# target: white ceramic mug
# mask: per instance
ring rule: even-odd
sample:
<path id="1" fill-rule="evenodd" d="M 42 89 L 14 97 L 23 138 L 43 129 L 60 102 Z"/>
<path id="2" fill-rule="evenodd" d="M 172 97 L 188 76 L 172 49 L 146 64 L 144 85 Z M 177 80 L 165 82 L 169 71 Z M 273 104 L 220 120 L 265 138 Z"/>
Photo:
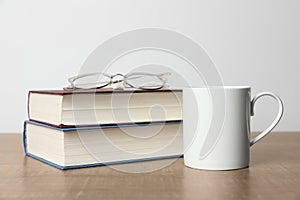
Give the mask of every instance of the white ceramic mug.
<path id="1" fill-rule="evenodd" d="M 227 87 L 194 88 L 189 88 L 183 89 L 183 128 L 184 150 L 184 162 L 186 166 L 199 169 L 216 170 L 226 170 L 244 168 L 249 166 L 250 154 L 250 147 L 269 133 L 279 122 L 283 114 L 283 104 L 281 100 L 277 95 L 267 92 L 260 93 L 251 100 L 251 88 L 240 86 Z M 256 137 L 251 140 L 250 119 L 254 114 L 254 106 L 256 101 L 263 96 L 268 96 L 272 97 L 278 102 L 279 106 L 278 115 L 270 126 Z"/>

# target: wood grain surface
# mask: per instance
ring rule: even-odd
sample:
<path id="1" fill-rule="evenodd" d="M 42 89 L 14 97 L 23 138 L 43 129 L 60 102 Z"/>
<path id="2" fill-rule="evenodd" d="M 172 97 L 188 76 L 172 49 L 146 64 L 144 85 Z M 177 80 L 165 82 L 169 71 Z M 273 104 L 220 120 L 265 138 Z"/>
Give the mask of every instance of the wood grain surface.
<path id="1" fill-rule="evenodd" d="M 273 133 L 254 146 L 251 151 L 251 168 L 228 171 L 208 171 L 191 169 L 184 166 L 182 159 L 173 160 L 173 163 L 162 161 L 152 161 L 122 165 L 120 169 L 129 169 L 138 171 L 142 169 L 155 169 L 167 164 L 166 167 L 146 173 L 130 173 L 120 171 L 108 166 L 64 171 L 56 169 L 24 155 L 22 144 L 22 138 L 20 134 L 0 134 L 0 200 L 15 199 L 87 199 L 156 199 L 199 199 L 242 200 L 246 199 L 265 200 L 271 199 L 276 200 L 300 200 L 300 133 Z"/>

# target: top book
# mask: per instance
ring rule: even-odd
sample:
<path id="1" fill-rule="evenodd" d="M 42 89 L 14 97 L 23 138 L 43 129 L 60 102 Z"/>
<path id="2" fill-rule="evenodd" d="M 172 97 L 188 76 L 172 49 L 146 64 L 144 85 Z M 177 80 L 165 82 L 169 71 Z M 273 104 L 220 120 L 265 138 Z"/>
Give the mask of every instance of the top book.
<path id="1" fill-rule="evenodd" d="M 165 89 L 155 90 L 117 90 L 100 89 L 96 90 L 75 90 L 71 91 L 65 90 L 42 90 L 30 91 L 28 97 L 28 114 L 30 120 L 36 121 L 52 125 L 58 127 L 86 126 L 95 125 L 118 124 L 153 122 L 166 121 L 177 121 L 182 120 L 182 111 L 181 107 L 182 101 L 182 94 L 181 90 L 169 90 Z"/>

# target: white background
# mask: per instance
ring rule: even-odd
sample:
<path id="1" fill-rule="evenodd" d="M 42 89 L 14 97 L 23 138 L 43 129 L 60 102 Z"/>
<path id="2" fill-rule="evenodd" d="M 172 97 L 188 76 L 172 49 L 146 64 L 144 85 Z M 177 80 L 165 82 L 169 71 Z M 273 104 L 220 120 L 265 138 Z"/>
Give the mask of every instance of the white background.
<path id="1" fill-rule="evenodd" d="M 208 0 L 204 1 L 198 0 L 181 1 L 177 0 L 109 0 L 105 1 L 93 0 L 80 1 L 76 0 L 55 0 L 49 1 L 29 0 L 25 1 L 17 0 L 0 0 L 0 32 L 1 100 L 0 107 L 1 113 L 0 132 L 21 132 L 23 120 L 27 119 L 26 110 L 27 93 L 29 89 L 43 89 L 60 88 L 66 85 L 67 77 L 77 74 L 82 64 L 91 52 L 104 41 L 117 34 L 137 28 L 154 27 L 170 29 L 186 35 L 204 47 L 220 72 L 226 85 L 251 85 L 254 93 L 268 90 L 276 93 L 282 97 L 285 105 L 285 112 L 283 120 L 275 130 L 290 131 L 300 131 L 299 81 L 300 51 L 300 0 Z M 262 130 L 269 124 L 276 112 L 276 104 L 270 99 L 260 101 L 256 108 L 256 116 L 253 121 L 253 130 Z"/>

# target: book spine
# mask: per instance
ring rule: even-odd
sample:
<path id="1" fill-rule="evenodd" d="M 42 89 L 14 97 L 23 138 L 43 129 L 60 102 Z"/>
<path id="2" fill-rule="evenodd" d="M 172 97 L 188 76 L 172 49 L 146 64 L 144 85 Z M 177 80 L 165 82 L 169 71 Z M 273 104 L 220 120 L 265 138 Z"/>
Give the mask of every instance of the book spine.
<path id="1" fill-rule="evenodd" d="M 29 90 L 27 97 L 27 114 L 29 119 L 31 119 L 30 116 L 29 103 L 30 105 L 30 96 L 31 92 Z M 24 123 L 25 123 L 25 122 L 24 121 Z M 25 126 L 25 125 L 24 124 L 24 126 Z"/>
<path id="2" fill-rule="evenodd" d="M 24 152 L 27 156 L 27 143 L 26 130 L 27 122 L 25 121 L 23 125 L 23 144 Z"/>

